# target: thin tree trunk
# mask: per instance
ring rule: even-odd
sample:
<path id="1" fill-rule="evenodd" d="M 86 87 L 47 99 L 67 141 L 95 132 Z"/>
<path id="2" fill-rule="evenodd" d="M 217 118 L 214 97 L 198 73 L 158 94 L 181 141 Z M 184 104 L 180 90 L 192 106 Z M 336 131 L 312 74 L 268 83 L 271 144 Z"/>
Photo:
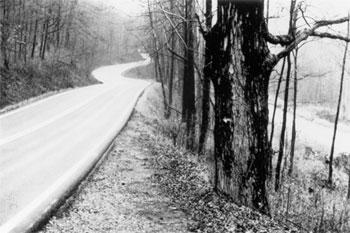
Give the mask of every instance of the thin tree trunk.
<path id="1" fill-rule="evenodd" d="M 278 159 L 276 167 L 275 176 L 275 191 L 278 191 L 280 187 L 281 168 L 283 159 L 284 151 L 286 129 L 287 119 L 288 102 L 289 96 L 289 86 L 291 70 L 291 64 L 290 53 L 287 57 L 287 74 L 285 88 L 284 102 L 283 115 L 281 132 L 279 146 Z"/>
<path id="2" fill-rule="evenodd" d="M 195 136 L 196 138 L 195 131 L 196 109 L 195 104 L 195 83 L 194 60 L 194 31 L 193 24 L 191 21 L 194 8 L 194 1 L 190 0 L 186 0 L 185 7 L 185 16 L 186 20 L 185 25 L 185 40 L 186 44 L 185 53 L 185 58 L 186 58 L 184 66 L 183 96 L 182 103 L 183 107 L 182 110 L 182 114 L 183 122 L 186 122 L 186 148 L 190 150 L 194 149 Z"/>
<path id="3" fill-rule="evenodd" d="M 46 26 L 44 32 L 44 38 L 42 50 L 41 55 L 41 57 L 44 61 L 45 57 L 46 50 L 48 47 L 48 43 L 49 27 L 49 19 L 47 19 L 46 24 Z"/>
<path id="4" fill-rule="evenodd" d="M 0 44 L 1 49 L 2 61 L 3 67 L 7 70 L 9 70 L 10 69 L 9 64 L 10 64 L 8 50 L 8 40 L 10 35 L 9 26 L 9 21 L 10 1 L 6 0 L 3 2 L 2 11 L 2 18 L 1 37 L 1 46 Z"/>
<path id="5" fill-rule="evenodd" d="M 291 176 L 293 172 L 294 160 L 295 151 L 296 135 L 296 122 L 297 102 L 298 82 L 298 48 L 296 48 L 294 56 L 294 82 L 293 109 L 293 115 L 292 132 L 291 139 L 290 158 L 290 162 L 288 171 L 288 175 Z"/>
<path id="6" fill-rule="evenodd" d="M 277 87 L 276 92 L 274 103 L 273 113 L 271 123 L 271 125 L 270 140 L 269 140 L 272 147 L 273 138 L 274 134 L 275 119 L 277 108 L 278 99 L 281 85 L 283 78 L 285 66 L 286 59 L 284 57 L 283 62 Z"/>
<path id="7" fill-rule="evenodd" d="M 166 115 L 167 110 L 168 106 L 167 101 L 165 89 L 164 80 L 163 74 L 160 62 L 159 51 L 158 38 L 155 29 L 153 21 L 153 14 L 151 10 L 151 4 L 149 0 L 148 1 L 148 9 L 150 24 L 151 27 L 155 52 L 154 59 L 155 65 L 155 69 L 156 75 L 160 81 L 161 83 L 163 97 L 164 111 L 164 115 Z"/>
<path id="8" fill-rule="evenodd" d="M 206 44 L 205 47 L 205 60 L 203 76 L 202 102 L 202 121 L 200 130 L 199 143 L 198 153 L 199 155 L 204 153 L 205 143 L 206 142 L 209 125 L 210 119 L 210 96 L 211 82 L 211 78 L 213 74 L 212 67 L 212 61 L 211 57 L 210 50 Z M 206 25 L 209 30 L 211 28 L 212 20 L 212 2 L 211 0 L 207 0 L 206 3 Z"/>
<path id="9" fill-rule="evenodd" d="M 339 95 L 337 109 L 335 121 L 334 126 L 334 130 L 333 135 L 331 149 L 330 151 L 329 168 L 328 183 L 330 187 L 332 186 L 333 166 L 333 162 L 335 143 L 338 123 L 340 111 L 341 102 L 342 100 L 343 88 L 345 73 L 346 63 L 348 48 L 349 42 L 347 41 L 346 43 L 343 60 L 341 77 Z M 350 34 L 350 22 L 348 22 L 347 34 L 348 38 Z M 350 20 L 350 16 L 349 14 L 349 18 Z"/>
<path id="10" fill-rule="evenodd" d="M 271 127 L 270 138 L 269 142 L 270 144 L 271 149 L 272 147 L 274 133 L 275 123 L 275 118 L 277 109 L 277 105 L 279 96 L 280 89 L 283 78 L 285 66 L 286 60 L 286 58 L 284 58 L 280 74 L 276 91 L 274 103 L 273 112 L 271 123 Z M 270 155 L 269 168 L 269 175 L 270 179 L 272 177 L 273 169 L 272 161 L 273 157 L 271 156 Z"/>
<path id="11" fill-rule="evenodd" d="M 350 200 L 350 167 L 348 170 L 348 190 L 347 199 Z"/>
<path id="12" fill-rule="evenodd" d="M 45 40 L 45 36 L 47 24 L 47 21 L 45 20 L 42 27 L 41 37 L 40 48 L 39 53 L 39 57 L 43 59 L 42 56 L 44 48 Z"/>
<path id="13" fill-rule="evenodd" d="M 173 90 L 175 75 L 175 54 L 173 53 L 171 53 L 170 64 L 170 72 L 168 86 L 168 102 L 169 106 L 168 106 L 166 115 L 166 119 L 170 118 L 171 114 L 171 109 L 173 102 Z M 172 50 L 175 50 L 176 42 L 175 35 L 172 35 L 171 42 L 171 46 Z"/>
<path id="14" fill-rule="evenodd" d="M 37 33 L 39 20 L 37 19 L 35 20 L 34 33 L 32 45 L 31 58 L 33 59 L 35 55 L 35 52 L 37 44 Z"/>
<path id="15" fill-rule="evenodd" d="M 175 74 L 175 54 L 173 53 L 171 53 L 170 64 L 170 70 L 168 84 L 168 101 L 167 112 L 165 116 L 166 119 L 170 118 L 172 109 L 171 111 L 171 109 L 173 104 L 173 93 Z M 174 31 L 171 35 L 171 50 L 174 51 L 175 51 L 176 47 L 176 40 Z M 173 11 L 174 11 L 175 8 L 174 1 L 170 1 L 170 10 Z M 170 20 L 174 20 L 173 16 L 170 16 Z"/>

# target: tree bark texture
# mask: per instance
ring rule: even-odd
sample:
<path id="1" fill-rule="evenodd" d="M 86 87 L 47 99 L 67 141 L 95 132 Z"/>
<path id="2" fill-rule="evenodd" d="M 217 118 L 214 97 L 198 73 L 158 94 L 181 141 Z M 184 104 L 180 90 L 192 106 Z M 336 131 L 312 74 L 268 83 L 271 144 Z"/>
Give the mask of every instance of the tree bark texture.
<path id="1" fill-rule="evenodd" d="M 185 43 L 186 41 L 185 56 L 186 60 L 184 66 L 183 96 L 183 105 L 182 112 L 183 122 L 186 122 L 186 148 L 191 150 L 194 148 L 195 136 L 195 122 L 196 118 L 195 95 L 195 90 L 194 55 L 194 31 L 193 24 L 191 21 L 193 15 L 194 5 L 195 2 L 191 0 L 186 0 L 185 9 L 186 22 L 185 23 Z"/>
<path id="2" fill-rule="evenodd" d="M 263 9 L 263 2 L 218 1 L 218 22 L 207 36 L 207 45 L 211 49 L 213 57 L 213 69 L 214 73 L 212 79 L 215 92 L 215 130 L 214 128 L 216 169 L 215 176 L 215 189 L 227 193 L 240 203 L 254 208 L 269 215 L 269 207 L 266 192 L 269 159 L 271 152 L 268 137 L 268 87 L 272 66 L 266 62 L 269 52 L 266 41 L 263 37 L 264 24 Z"/>
<path id="3" fill-rule="evenodd" d="M 199 140 L 199 145 L 198 152 L 199 154 L 203 154 L 208 132 L 210 119 L 210 96 L 211 82 L 211 78 L 213 74 L 212 65 L 212 58 L 211 51 L 205 44 L 205 59 L 203 77 L 202 101 L 202 119 Z M 212 20 L 212 14 L 211 16 L 212 8 L 212 2 L 211 0 L 207 0 L 206 3 L 206 24 L 207 28 L 211 28 Z"/>

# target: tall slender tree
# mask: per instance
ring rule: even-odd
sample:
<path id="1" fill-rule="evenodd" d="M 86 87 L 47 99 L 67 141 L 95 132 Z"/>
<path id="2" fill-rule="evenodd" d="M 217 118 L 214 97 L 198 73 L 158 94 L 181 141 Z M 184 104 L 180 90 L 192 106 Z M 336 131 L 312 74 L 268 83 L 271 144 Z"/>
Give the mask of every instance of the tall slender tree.
<path id="1" fill-rule="evenodd" d="M 185 0 L 185 17 L 186 21 L 184 23 L 185 25 L 184 29 L 185 51 L 185 58 L 183 82 L 182 112 L 183 122 L 186 122 L 186 148 L 191 150 L 194 149 L 194 145 L 196 136 L 195 131 L 196 116 L 195 93 L 195 78 L 194 55 L 194 43 L 195 43 L 193 22 L 195 1 L 191 0 Z"/>
<path id="2" fill-rule="evenodd" d="M 334 153 L 335 143 L 337 132 L 340 109 L 343 93 L 343 86 L 344 82 L 345 72 L 347 57 L 348 52 L 349 40 L 346 41 L 346 42 L 343 59 L 342 67 L 340 84 L 340 88 L 338 97 L 338 101 L 334 126 L 334 130 L 333 134 L 331 147 L 329 160 L 329 164 L 328 185 L 332 187 L 333 177 L 333 163 Z M 349 37 L 350 35 L 350 12 L 348 16 L 349 21 L 348 22 L 347 33 L 347 37 Z"/>
<path id="3" fill-rule="evenodd" d="M 204 148 L 207 137 L 210 119 L 210 96 L 211 82 L 212 72 L 213 74 L 212 65 L 212 58 L 211 51 L 205 44 L 205 58 L 203 76 L 202 100 L 202 119 L 200 131 L 198 152 L 201 154 L 204 152 Z M 210 30 L 212 23 L 212 0 L 206 0 L 206 15 L 205 13 L 206 21 L 206 28 Z"/>

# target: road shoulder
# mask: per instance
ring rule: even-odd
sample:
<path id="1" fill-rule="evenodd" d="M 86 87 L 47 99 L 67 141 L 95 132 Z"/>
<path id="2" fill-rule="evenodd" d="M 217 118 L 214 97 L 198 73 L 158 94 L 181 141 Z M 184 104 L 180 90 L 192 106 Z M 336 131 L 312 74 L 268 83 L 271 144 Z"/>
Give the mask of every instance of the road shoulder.
<path id="1" fill-rule="evenodd" d="M 151 163 L 152 155 L 150 150 L 145 145 L 149 143 L 151 126 L 142 112 L 148 109 L 142 106 L 149 96 L 150 91 L 145 92 L 138 105 L 138 111 L 135 111 L 128 124 L 116 139 L 114 143 L 114 147 L 112 151 L 79 190 L 79 192 L 72 196 L 60 210 L 50 219 L 48 223 L 40 232 L 44 233 L 55 232 L 175 232 L 187 232 L 189 220 L 183 212 L 174 207 L 172 201 L 162 193 L 154 177 L 155 171 Z"/>

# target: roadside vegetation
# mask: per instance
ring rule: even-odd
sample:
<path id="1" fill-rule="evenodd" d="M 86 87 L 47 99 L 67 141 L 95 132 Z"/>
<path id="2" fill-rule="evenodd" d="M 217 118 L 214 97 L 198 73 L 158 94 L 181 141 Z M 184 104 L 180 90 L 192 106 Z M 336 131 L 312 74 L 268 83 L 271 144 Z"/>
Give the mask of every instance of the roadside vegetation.
<path id="1" fill-rule="evenodd" d="M 0 109 L 37 96 L 50 92 L 94 84 L 98 83 L 91 75 L 92 70 L 100 66 L 137 60 L 141 58 L 137 52 L 137 45 L 133 32 L 128 31 L 133 25 L 128 18 L 121 14 L 115 9 L 88 0 L 74 1 L 60 0 L 56 1 L 46 0 L 42 1 L 22 0 L 0 0 L 1 9 L 0 20 L 1 29 L 0 78 Z"/>
<path id="2" fill-rule="evenodd" d="M 201 171 L 207 174 L 213 192 L 221 196 L 228 196 L 232 202 L 257 210 L 290 227 L 294 227 L 301 232 L 349 232 L 349 187 L 348 152 L 333 152 L 337 147 L 337 135 L 343 133 L 349 117 L 349 79 L 343 78 L 349 75 L 347 59 L 349 38 L 349 19 L 347 15 L 338 19 L 328 18 L 316 11 L 308 1 L 291 1 L 280 3 L 266 1 L 264 6 L 260 3 L 246 5 L 240 2 L 220 1 L 206 1 L 202 3 L 159 0 L 148 2 L 145 18 L 149 21 L 145 26 L 145 34 L 150 39 L 146 47 L 153 58 L 155 79 L 161 83 L 165 119 L 159 120 L 160 131 L 170 139 L 171 145 L 184 151 L 182 160 L 179 155 L 172 164 L 180 163 L 179 169 L 186 173 L 182 163 L 186 163 L 191 167 L 193 161 L 207 168 Z M 326 121 L 333 133 L 324 147 L 320 147 L 312 141 L 318 137 L 318 126 L 311 128 L 315 135 L 306 140 L 298 123 L 300 118 L 321 122 L 319 126 L 324 127 L 322 120 Z M 338 33 L 324 32 L 323 26 L 336 28 Z M 268 112 L 273 113 L 273 117 L 267 122 Z M 168 152 L 164 149 L 160 154 L 164 158 Z M 251 30 L 252 25 L 256 26 L 253 35 Z M 188 163 L 187 154 L 193 155 Z M 252 44 L 260 44 L 254 50 Z M 177 187 L 168 193 L 176 193 Z M 231 43 L 225 39 L 233 37 Z M 330 53 L 334 59 L 329 60 Z"/>

